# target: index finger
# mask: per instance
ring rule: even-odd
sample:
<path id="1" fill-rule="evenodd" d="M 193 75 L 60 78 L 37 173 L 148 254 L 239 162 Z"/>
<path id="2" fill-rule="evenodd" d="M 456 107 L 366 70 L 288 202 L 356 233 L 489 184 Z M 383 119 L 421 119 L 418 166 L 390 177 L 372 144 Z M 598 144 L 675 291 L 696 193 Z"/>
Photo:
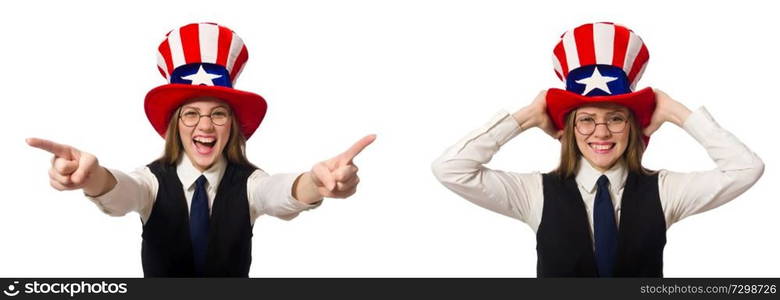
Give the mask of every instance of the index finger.
<path id="1" fill-rule="evenodd" d="M 26 143 L 30 146 L 44 150 L 50 152 L 56 156 L 68 159 L 72 159 L 71 152 L 71 147 L 66 145 L 59 144 L 55 142 L 49 140 L 36 138 L 27 138 Z"/>
<path id="2" fill-rule="evenodd" d="M 364 148 L 373 143 L 376 138 L 376 134 L 372 134 L 364 137 L 354 144 L 346 151 L 343 154 L 344 159 L 348 162 L 351 162 L 353 158 L 361 152 Z"/>

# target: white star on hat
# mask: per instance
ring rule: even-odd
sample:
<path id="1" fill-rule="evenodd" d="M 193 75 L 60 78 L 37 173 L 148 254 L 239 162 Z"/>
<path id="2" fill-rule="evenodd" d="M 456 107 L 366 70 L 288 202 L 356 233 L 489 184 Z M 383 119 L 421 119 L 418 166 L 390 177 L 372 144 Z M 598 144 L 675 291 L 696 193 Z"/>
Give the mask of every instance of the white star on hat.
<path id="1" fill-rule="evenodd" d="M 594 89 L 598 88 L 604 91 L 608 94 L 612 94 L 607 84 L 608 83 L 618 79 L 617 77 L 602 76 L 599 71 L 596 66 L 593 73 L 590 77 L 581 79 L 576 81 L 576 83 L 587 85 L 582 95 L 586 95 L 587 94 Z"/>
<path id="2" fill-rule="evenodd" d="M 222 77 L 222 75 L 217 75 L 208 73 L 204 70 L 202 64 L 196 73 L 186 76 L 180 77 L 183 79 L 192 81 L 192 85 L 201 85 L 214 86 L 213 79 Z"/>

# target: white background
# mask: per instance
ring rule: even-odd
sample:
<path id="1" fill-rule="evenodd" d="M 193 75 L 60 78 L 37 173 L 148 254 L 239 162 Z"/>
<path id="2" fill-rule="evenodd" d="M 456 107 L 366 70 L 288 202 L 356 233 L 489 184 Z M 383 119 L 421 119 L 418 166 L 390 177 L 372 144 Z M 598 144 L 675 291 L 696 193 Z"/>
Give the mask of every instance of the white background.
<path id="1" fill-rule="evenodd" d="M 477 207 L 444 188 L 432 175 L 429 164 L 448 147 L 502 109 L 513 111 L 529 103 L 539 90 L 563 86 L 554 74 L 550 56 L 561 33 L 585 22 L 611 21 L 629 26 L 645 40 L 652 57 L 639 87 L 659 87 L 692 109 L 705 105 L 717 121 L 762 157 L 767 167 L 764 175 L 752 189 L 721 208 L 683 220 L 669 229 L 664 270 L 667 277 L 780 276 L 778 173 L 778 73 L 780 51 L 776 10 L 763 2 L 703 2 L 551 1 L 190 1 L 141 2 L 7 1 L 0 5 L 0 74 L 3 171 L 0 180 L 4 192 L 0 204 L 0 277 L 51 276 L 141 276 L 141 223 L 136 212 L 119 218 L 105 215 L 79 191 L 57 192 L 48 185 L 49 153 L 27 147 L 23 138 L 34 136 L 52 139 L 94 153 L 105 166 L 128 171 L 152 161 L 162 152 L 163 142 L 146 120 L 142 105 L 146 91 L 165 82 L 156 69 L 155 50 L 167 31 L 190 22 L 213 21 L 232 28 L 246 41 L 251 57 L 236 87 L 262 94 L 269 102 L 268 116 L 248 145 L 249 159 L 270 173 L 306 171 L 316 162 L 340 153 L 365 134 L 377 133 L 379 138 L 356 159 L 362 180 L 358 193 L 346 200 L 333 200 L 288 222 L 265 216 L 256 221 L 251 277 L 344 276 L 536 276 L 535 236 L 526 224 Z M 701 146 L 674 124 L 665 124 L 654 136 L 643 163 L 649 168 L 682 171 L 706 170 L 715 167 Z M 559 144 L 535 128 L 513 139 L 488 166 L 520 172 L 549 171 L 557 165 Z"/>

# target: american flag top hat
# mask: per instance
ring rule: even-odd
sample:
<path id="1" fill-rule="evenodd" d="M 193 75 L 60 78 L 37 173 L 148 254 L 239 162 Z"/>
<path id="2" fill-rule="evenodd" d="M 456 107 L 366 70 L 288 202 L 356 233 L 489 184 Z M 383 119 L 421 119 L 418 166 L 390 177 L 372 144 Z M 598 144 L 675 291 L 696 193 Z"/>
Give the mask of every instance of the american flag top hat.
<path id="1" fill-rule="evenodd" d="M 247 49 L 242 40 L 237 34 L 228 28 L 214 23 L 193 23 L 170 31 L 159 46 L 157 53 L 158 60 L 157 67 L 168 83 L 153 89 L 147 93 L 144 105 L 146 114 L 153 127 L 161 136 L 165 137 L 168 123 L 177 108 L 191 99 L 198 97 L 215 97 L 229 104 L 246 140 L 254 133 L 265 116 L 267 105 L 262 97 L 254 93 L 239 90 L 232 88 L 248 59 Z"/>
<path id="2" fill-rule="evenodd" d="M 566 90 L 554 88 L 549 89 L 546 96 L 547 111 L 557 129 L 564 129 L 565 117 L 570 111 L 584 105 L 598 103 L 612 103 L 624 106 L 632 111 L 637 122 L 642 129 L 649 125 L 656 105 L 654 93 L 650 87 L 634 92 L 634 87 L 641 77 L 647 65 L 649 54 L 648 50 L 641 38 L 629 29 L 623 26 L 606 22 L 600 22 L 582 25 L 564 33 L 553 51 L 553 63 L 556 75 L 565 82 Z M 649 137 L 644 137 L 646 145 Z"/>

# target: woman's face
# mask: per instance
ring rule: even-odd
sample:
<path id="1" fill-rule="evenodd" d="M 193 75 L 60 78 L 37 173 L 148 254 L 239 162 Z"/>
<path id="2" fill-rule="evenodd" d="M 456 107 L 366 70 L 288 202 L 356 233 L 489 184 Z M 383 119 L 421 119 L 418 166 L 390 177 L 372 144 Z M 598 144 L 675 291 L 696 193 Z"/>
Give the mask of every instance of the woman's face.
<path id="1" fill-rule="evenodd" d="M 583 106 L 575 111 L 574 128 L 577 145 L 580 151 L 590 164 L 596 169 L 602 172 L 610 169 L 620 158 L 627 148 L 630 129 L 631 124 L 628 122 L 629 112 L 625 107 L 619 106 Z"/>
<path id="2" fill-rule="evenodd" d="M 203 98 L 184 104 L 181 108 L 178 125 L 178 129 L 185 152 L 189 159 L 198 170 L 204 171 L 211 167 L 217 160 L 222 153 L 228 141 L 231 127 L 231 119 L 232 115 L 229 106 L 225 103 L 215 98 Z"/>

